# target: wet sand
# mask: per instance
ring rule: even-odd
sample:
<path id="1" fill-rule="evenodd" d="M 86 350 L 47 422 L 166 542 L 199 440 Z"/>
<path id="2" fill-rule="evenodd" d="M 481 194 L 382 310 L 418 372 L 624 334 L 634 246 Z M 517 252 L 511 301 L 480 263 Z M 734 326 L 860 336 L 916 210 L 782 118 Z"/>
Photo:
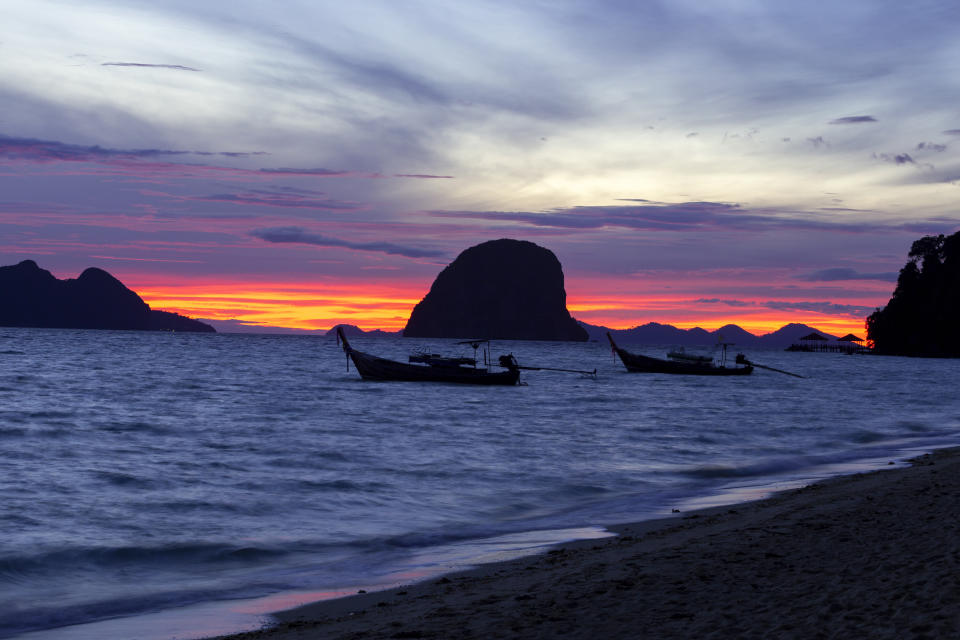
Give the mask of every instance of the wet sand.
<path id="1" fill-rule="evenodd" d="M 592 640 L 650 638 L 897 638 L 960 638 L 960 449 L 950 449 L 917 458 L 912 466 L 836 478 L 751 503 L 694 512 L 659 521 L 612 527 L 620 537 L 561 546 L 543 555 L 497 564 L 412 586 L 312 604 L 277 614 L 277 627 L 229 636 L 233 640 L 261 639 L 278 640 L 400 638 L 564 638 Z"/>

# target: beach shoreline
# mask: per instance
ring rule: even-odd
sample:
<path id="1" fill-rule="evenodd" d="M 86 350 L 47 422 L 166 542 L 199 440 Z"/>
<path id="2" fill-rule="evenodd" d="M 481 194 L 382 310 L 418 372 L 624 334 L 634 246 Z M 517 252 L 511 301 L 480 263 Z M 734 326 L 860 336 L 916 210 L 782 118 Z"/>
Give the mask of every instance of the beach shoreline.
<path id="1" fill-rule="evenodd" d="M 544 554 L 492 564 L 403 587 L 313 603 L 274 614 L 276 626 L 220 637 L 225 640 L 302 640 L 316 638 L 447 638 L 451 637 L 580 638 L 768 637 L 787 638 L 935 638 L 960 636 L 960 448 L 950 448 L 913 458 L 912 465 L 830 478 L 754 501 L 678 514 L 671 518 L 607 527 L 619 537 L 562 544 Z"/>

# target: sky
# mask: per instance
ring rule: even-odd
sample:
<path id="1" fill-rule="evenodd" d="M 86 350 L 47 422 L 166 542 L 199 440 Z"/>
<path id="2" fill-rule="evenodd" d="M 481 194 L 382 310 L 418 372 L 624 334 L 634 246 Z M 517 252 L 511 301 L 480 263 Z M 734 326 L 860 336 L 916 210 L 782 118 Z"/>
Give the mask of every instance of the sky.
<path id="1" fill-rule="evenodd" d="M 914 239 L 960 229 L 960 6 L 952 1 L 569 0 L 510 2 L 256 0 L 0 0 L 0 265 L 31 259 L 60 278 L 75 278 L 88 266 L 108 270 L 155 308 L 242 326 L 325 329 L 342 322 L 372 329 L 400 330 L 441 269 L 469 246 L 499 237 L 529 240 L 552 250 L 563 264 L 568 308 L 576 319 L 621 329 L 652 322 L 711 329 L 733 322 L 759 335 L 796 321 L 830 332 L 864 334 L 864 318 L 888 300 Z"/>

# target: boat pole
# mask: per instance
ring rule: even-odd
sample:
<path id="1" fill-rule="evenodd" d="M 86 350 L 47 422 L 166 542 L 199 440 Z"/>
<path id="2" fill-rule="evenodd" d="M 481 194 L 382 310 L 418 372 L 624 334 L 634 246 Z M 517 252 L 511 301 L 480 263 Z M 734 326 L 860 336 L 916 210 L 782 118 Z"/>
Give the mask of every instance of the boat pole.
<path id="1" fill-rule="evenodd" d="M 577 373 L 588 375 L 596 376 L 597 368 L 591 371 L 579 370 L 560 368 L 542 367 L 524 366 L 518 365 L 518 369 L 529 370 L 540 370 L 564 372 Z"/>
<path id="2" fill-rule="evenodd" d="M 779 369 L 750 362 L 752 366 L 772 371 L 799 378 L 805 379 L 807 377 L 797 374 L 793 373 Z"/>
<path id="3" fill-rule="evenodd" d="M 751 362 L 741 355 L 738 355 L 736 362 L 740 365 L 740 363 L 780 373 L 799 378 L 804 379 L 807 377 L 779 369 Z"/>

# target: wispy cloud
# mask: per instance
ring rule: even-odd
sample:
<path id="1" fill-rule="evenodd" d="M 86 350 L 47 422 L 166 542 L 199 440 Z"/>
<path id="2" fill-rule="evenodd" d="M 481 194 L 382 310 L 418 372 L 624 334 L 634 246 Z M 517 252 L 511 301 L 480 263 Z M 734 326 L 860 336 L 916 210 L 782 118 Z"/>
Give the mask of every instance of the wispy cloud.
<path id="1" fill-rule="evenodd" d="M 874 153 L 873 157 L 882 161 L 900 165 L 916 165 L 916 161 L 907 153 L 892 154 L 884 153 Z"/>
<path id="2" fill-rule="evenodd" d="M 844 315 L 854 317 L 864 317 L 874 311 L 876 307 L 858 305 L 842 304 L 825 301 L 820 302 L 816 301 L 802 301 L 796 302 L 774 301 L 761 302 L 762 306 L 775 310 L 788 311 L 810 311 L 827 315 Z"/>
<path id="3" fill-rule="evenodd" d="M 246 206 L 334 210 L 361 210 L 365 206 L 358 203 L 318 197 L 326 194 L 308 190 L 279 188 L 274 190 L 268 189 L 254 189 L 238 193 L 226 193 L 197 196 L 150 192 L 145 195 L 158 195 L 184 202 L 216 202 Z"/>
<path id="4" fill-rule="evenodd" d="M 824 301 L 749 301 L 713 298 L 702 298 L 692 301 L 696 303 L 717 304 L 741 308 L 745 307 L 758 308 L 763 308 L 780 311 L 806 311 L 829 315 L 840 315 L 858 318 L 864 317 L 874 311 L 874 307 L 859 305 L 842 304 Z"/>
<path id="5" fill-rule="evenodd" d="M 875 280 L 891 282 L 896 282 L 898 277 L 897 272 L 869 273 L 862 273 L 850 268 L 827 268 L 810 273 L 800 277 L 803 280 L 813 282 L 821 281 L 826 282 L 852 280 Z"/>
<path id="6" fill-rule="evenodd" d="M 538 212 L 452 211 L 432 211 L 432 215 L 443 217 L 480 219 L 507 222 L 519 222 L 535 226 L 574 229 L 624 228 L 647 231 L 681 231 L 686 232 L 732 230 L 752 230 L 756 231 L 778 229 L 861 231 L 876 230 L 876 225 L 853 222 L 839 222 L 827 215 L 817 216 L 808 213 L 801 217 L 793 210 L 748 210 L 735 203 L 707 202 L 663 203 L 640 201 L 646 203 L 632 206 L 582 206 Z"/>
<path id="7" fill-rule="evenodd" d="M 381 174 L 340 169 L 284 167 L 251 169 L 174 161 L 175 157 L 218 157 L 240 159 L 270 154 L 262 151 L 247 152 L 149 148 L 145 149 L 120 149 L 104 147 L 97 145 L 80 145 L 48 140 L 10 137 L 0 134 L 0 158 L 21 162 L 41 164 L 64 163 L 88 163 L 120 168 L 123 174 L 146 172 L 153 174 L 184 172 L 192 173 L 196 177 L 203 177 L 204 173 L 213 173 L 225 177 L 232 175 L 239 178 L 296 177 L 325 178 L 364 178 L 368 179 L 385 178 Z M 412 174 L 397 174 L 397 177 L 449 177 Z"/>
<path id="8" fill-rule="evenodd" d="M 134 257 L 123 257 L 104 255 L 90 255 L 91 258 L 120 261 L 145 262 L 170 263 L 195 264 L 203 264 L 203 261 L 197 260 L 173 259 Z"/>
<path id="9" fill-rule="evenodd" d="M 258 229 L 251 231 L 250 235 L 272 243 L 289 243 L 304 244 L 327 247 L 336 247 L 362 251 L 377 252 L 414 258 L 442 257 L 445 253 L 440 251 L 423 249 L 384 242 L 357 243 L 310 232 L 301 227 L 290 226 Z"/>
<path id="10" fill-rule="evenodd" d="M 394 177 L 405 178 L 432 179 L 451 179 L 455 176 L 445 175 L 416 174 L 394 174 Z"/>
<path id="11" fill-rule="evenodd" d="M 279 168 L 262 168 L 258 171 L 262 173 L 293 176 L 330 177 L 349 177 L 358 176 L 377 177 L 376 174 L 365 174 L 344 170 L 334 170 L 323 168 L 301 168 L 281 167 Z"/>
<path id="12" fill-rule="evenodd" d="M 731 299 L 709 298 L 702 298 L 692 301 L 696 303 L 715 304 L 722 304 L 727 306 L 740 307 L 753 307 L 757 306 L 757 303 L 753 302 Z"/>
<path id="13" fill-rule="evenodd" d="M 829 124 L 834 125 L 863 124 L 861 123 L 873 123 L 878 121 L 876 118 L 870 115 L 864 115 L 860 116 L 850 116 L 838 118 L 830 121 Z"/>
<path id="14" fill-rule="evenodd" d="M 281 167 L 279 168 L 261 168 L 260 172 L 270 174 L 292 176 L 321 177 L 347 177 L 370 178 L 374 179 L 388 177 L 376 172 L 361 172 L 346 170 L 335 170 L 323 168 L 307 168 Z M 451 179 L 455 176 L 447 175 L 419 174 L 406 173 L 396 173 L 391 176 L 397 178 L 428 179 Z"/>
<path id="15" fill-rule="evenodd" d="M 200 155 L 205 156 L 214 155 L 230 157 L 245 157 L 264 154 L 261 152 L 218 152 L 160 149 L 115 149 L 102 147 L 98 145 L 77 145 L 55 141 L 26 138 L 17 138 L 0 135 L 0 157 L 4 157 L 35 162 L 102 162 L 114 160 L 148 159 L 166 156 Z"/>
<path id="16" fill-rule="evenodd" d="M 167 64 L 156 64 L 132 62 L 108 62 L 100 64 L 101 66 L 114 67 L 128 67 L 151 68 L 157 68 L 177 70 L 196 72 L 200 72 L 200 69 L 181 65 Z"/>

